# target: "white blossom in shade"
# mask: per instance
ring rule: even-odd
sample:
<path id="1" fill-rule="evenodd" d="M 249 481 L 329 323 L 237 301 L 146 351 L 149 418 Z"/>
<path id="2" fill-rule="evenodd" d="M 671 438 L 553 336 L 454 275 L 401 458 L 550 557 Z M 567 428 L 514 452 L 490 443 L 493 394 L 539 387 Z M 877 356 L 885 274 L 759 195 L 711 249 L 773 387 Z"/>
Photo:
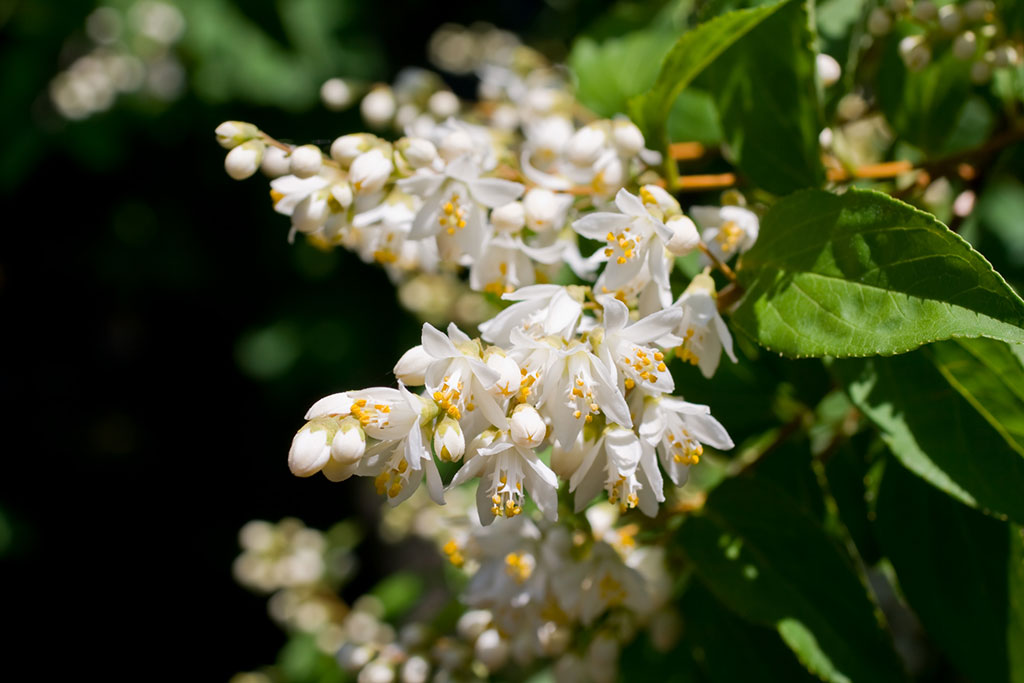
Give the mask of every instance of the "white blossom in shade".
<path id="1" fill-rule="evenodd" d="M 418 655 L 413 655 L 406 660 L 402 665 L 400 675 L 400 679 L 402 683 L 427 683 L 430 676 L 430 663 L 425 657 Z"/>
<path id="2" fill-rule="evenodd" d="M 705 377 L 711 378 L 718 366 L 723 348 L 733 363 L 737 362 L 733 349 L 732 338 L 727 326 L 718 311 L 715 296 L 714 282 L 709 275 L 703 274 L 696 276 L 674 305 L 682 308 L 683 315 L 674 335 L 683 341 L 676 350 L 676 355 L 685 361 L 698 366 Z M 664 346 L 671 346 L 672 340 L 666 340 Z"/>
<path id="3" fill-rule="evenodd" d="M 358 252 L 363 261 L 369 263 L 376 262 L 390 268 L 404 268 L 399 262 L 408 241 L 408 235 L 418 199 L 394 188 L 385 198 L 370 209 L 362 211 L 354 216 L 351 221 L 352 230 L 350 235 L 352 242 L 346 246 Z M 431 252 L 430 245 L 416 244 L 423 257 L 427 257 Z M 430 270 L 427 258 L 415 261 L 424 270 Z"/>
<path id="4" fill-rule="evenodd" d="M 479 326 L 483 340 L 504 347 L 509 347 L 512 329 L 532 331 L 539 335 L 555 335 L 567 340 L 573 336 L 583 311 L 583 295 L 576 289 L 554 285 L 541 284 L 528 286 L 503 295 L 501 299 L 517 302 L 493 318 Z"/>
<path id="5" fill-rule="evenodd" d="M 569 209 L 573 202 L 573 196 L 566 194 L 558 194 L 543 188 L 533 188 L 526 192 L 522 203 L 526 226 L 537 233 L 561 228 L 565 223 Z"/>
<path id="6" fill-rule="evenodd" d="M 590 423 L 600 412 L 611 422 L 627 426 L 632 425 L 628 407 L 618 386 L 614 366 L 608 367 L 584 345 L 574 340 L 542 371 L 539 405 L 551 419 L 556 440 L 561 444 L 573 444 L 584 425 Z"/>
<path id="7" fill-rule="evenodd" d="M 321 470 L 331 457 L 331 442 L 338 427 L 338 421 L 329 418 L 310 421 L 299 430 L 293 439 L 288 456 L 289 469 L 297 476 L 304 477 L 312 476 Z"/>
<path id="8" fill-rule="evenodd" d="M 249 140 L 231 148 L 225 158 L 225 170 L 232 179 L 243 180 L 253 175 L 260 167 L 263 158 L 265 146 L 261 140 Z"/>
<path id="9" fill-rule="evenodd" d="M 638 398 L 642 403 L 638 429 L 646 454 L 656 450 L 663 468 L 676 486 L 682 486 L 687 480 L 689 466 L 697 463 L 702 454 L 704 443 L 724 451 L 730 449 L 735 445 L 724 427 L 712 416 L 709 406 L 689 403 L 678 398 L 665 395 L 648 395 Z"/>
<path id="10" fill-rule="evenodd" d="M 449 324 L 447 336 L 428 323 L 424 323 L 422 331 L 422 344 L 424 351 L 434 359 L 427 368 L 424 378 L 427 392 L 445 413 L 456 420 L 461 420 L 479 408 L 484 418 L 493 425 L 506 425 L 506 414 L 490 392 L 500 378 L 499 373 L 484 363 L 479 341 L 472 340 L 453 324 Z"/>
<path id="11" fill-rule="evenodd" d="M 491 628 L 480 634 L 474 645 L 474 650 L 477 658 L 492 672 L 502 668 L 508 659 L 509 653 L 509 644 L 496 629 Z"/>
<path id="12" fill-rule="evenodd" d="M 513 441 L 507 431 L 488 430 L 477 437 L 467 450 L 467 460 L 456 473 L 448 488 L 453 488 L 474 478 L 480 478 L 476 496 L 478 513 L 482 524 L 489 525 L 496 516 L 514 517 L 521 514 L 525 491 L 529 494 L 545 517 L 553 522 L 557 517 L 557 477 L 538 457 L 532 448 L 520 446 Z"/>
<path id="13" fill-rule="evenodd" d="M 473 263 L 470 269 L 470 286 L 474 291 L 487 292 L 500 296 L 513 292 L 521 287 L 532 285 L 535 280 L 535 268 L 533 262 L 524 250 L 522 241 L 507 234 L 499 234 L 486 241 L 479 257 Z"/>
<path id="14" fill-rule="evenodd" d="M 323 156 L 319 148 L 316 145 L 308 144 L 297 147 L 291 152 L 290 159 L 290 169 L 292 174 L 299 178 L 309 178 L 318 174 L 322 166 Z"/>
<path id="15" fill-rule="evenodd" d="M 425 351 L 422 345 L 418 345 L 405 352 L 396 364 L 393 371 L 397 378 L 408 386 L 422 386 L 424 382 L 424 376 L 427 368 L 434 358 Z"/>
<path id="16" fill-rule="evenodd" d="M 626 305 L 613 297 L 605 295 L 597 298 L 604 308 L 603 334 L 598 336 L 600 341 L 595 344 L 598 357 L 608 366 L 614 366 L 622 373 L 625 389 L 632 389 L 637 383 L 651 391 L 670 393 L 674 390 L 674 382 L 665 362 L 665 354 L 651 345 L 657 340 L 670 342 L 673 346 L 682 342 L 672 334 L 683 318 L 682 309 L 671 307 L 648 316 L 629 325 L 629 311 Z"/>
<path id="17" fill-rule="evenodd" d="M 472 259 L 479 255 L 485 239 L 485 209 L 504 205 L 518 198 L 524 189 L 521 184 L 496 178 L 482 178 L 480 167 L 468 156 L 463 156 L 447 165 L 443 173 L 421 172 L 398 181 L 399 188 L 423 199 L 423 204 L 417 213 L 410 232 L 410 238 L 417 239 L 437 235 L 452 237 L 461 251 Z"/>
<path id="18" fill-rule="evenodd" d="M 662 289 L 670 291 L 665 245 L 672 240 L 674 233 L 663 223 L 666 218 L 679 213 L 678 203 L 662 189 L 652 185 L 641 187 L 640 198 L 623 189 L 617 193 L 615 203 L 620 213 L 598 212 L 588 214 L 571 224 L 574 230 L 585 237 L 607 242 L 601 252 L 609 262 L 602 275 L 603 285 L 614 292 L 635 277 L 646 263 L 652 277 Z"/>
<path id="19" fill-rule="evenodd" d="M 759 231 L 759 219 L 752 211 L 738 206 L 715 207 L 711 206 L 692 206 L 689 211 L 690 215 L 702 229 L 702 239 L 710 251 L 721 261 L 727 261 L 735 254 L 745 252 L 753 246 L 757 239 Z"/>
<path id="20" fill-rule="evenodd" d="M 465 450 L 465 438 L 462 430 L 458 422 L 446 415 L 440 421 L 435 429 L 433 440 L 434 450 L 438 457 L 443 461 L 458 461 L 462 456 Z"/>
<path id="21" fill-rule="evenodd" d="M 369 194 L 377 192 L 383 188 L 394 169 L 392 161 L 386 157 L 381 149 L 377 148 L 368 151 L 358 156 L 352 161 L 349 172 L 349 180 L 356 194 Z"/>
<path id="22" fill-rule="evenodd" d="M 608 633 L 601 633 L 590 642 L 584 662 L 588 680 L 594 683 L 613 683 L 618 675 L 618 663 L 621 646 L 617 638 Z"/>

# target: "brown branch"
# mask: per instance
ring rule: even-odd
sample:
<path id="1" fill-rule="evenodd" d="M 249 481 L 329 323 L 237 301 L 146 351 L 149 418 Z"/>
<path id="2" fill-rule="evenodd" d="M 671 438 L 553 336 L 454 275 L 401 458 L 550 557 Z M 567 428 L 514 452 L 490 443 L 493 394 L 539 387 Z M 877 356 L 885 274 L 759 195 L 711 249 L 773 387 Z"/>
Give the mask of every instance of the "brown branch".
<path id="1" fill-rule="evenodd" d="M 710 259 L 715 267 L 718 269 L 733 283 L 737 283 L 737 277 L 734 271 L 730 267 L 715 256 L 703 242 L 698 245 L 703 254 Z"/>

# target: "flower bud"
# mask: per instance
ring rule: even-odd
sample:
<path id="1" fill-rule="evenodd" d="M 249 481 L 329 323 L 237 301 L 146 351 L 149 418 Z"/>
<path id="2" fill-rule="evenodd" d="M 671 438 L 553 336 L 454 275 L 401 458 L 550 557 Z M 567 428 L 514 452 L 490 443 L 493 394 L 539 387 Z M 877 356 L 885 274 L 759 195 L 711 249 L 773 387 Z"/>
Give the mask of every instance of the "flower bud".
<path id="1" fill-rule="evenodd" d="M 341 421 L 331 443 L 331 457 L 338 462 L 346 465 L 350 465 L 358 461 L 365 454 L 366 442 L 366 436 L 358 420 L 350 416 Z"/>
<path id="2" fill-rule="evenodd" d="M 332 144 L 330 150 L 330 156 L 344 168 L 348 168 L 355 158 L 372 148 L 377 141 L 376 136 L 366 133 L 344 135 L 338 138 Z"/>
<path id="3" fill-rule="evenodd" d="M 952 52 L 957 59 L 964 60 L 970 59 L 975 55 L 977 47 L 977 40 L 975 34 L 971 31 L 965 31 L 957 36 L 953 41 Z"/>
<path id="4" fill-rule="evenodd" d="M 988 13 L 994 9 L 994 4 L 989 0 L 970 0 L 963 6 L 963 14 L 966 19 L 971 22 L 979 22 L 985 19 Z"/>
<path id="5" fill-rule="evenodd" d="M 378 659 L 371 662 L 360 671 L 357 677 L 357 683 L 392 683 L 395 677 L 395 673 L 393 669 L 381 660 Z"/>
<path id="6" fill-rule="evenodd" d="M 508 659 L 509 649 L 508 643 L 503 639 L 496 629 L 489 629 L 480 634 L 475 643 L 474 648 L 476 657 L 492 672 L 501 668 Z"/>
<path id="7" fill-rule="evenodd" d="M 491 346 L 484 352 L 484 361 L 487 366 L 500 374 L 491 391 L 502 398 L 510 396 L 518 391 L 522 378 L 519 364 L 512 358 L 506 355 L 500 347 Z"/>
<path id="8" fill-rule="evenodd" d="M 347 82 L 340 78 L 331 78 L 323 83 L 320 90 L 320 96 L 323 103 L 326 108 L 332 111 L 341 111 L 347 107 L 352 103 L 353 95 L 352 91 Z"/>
<path id="9" fill-rule="evenodd" d="M 585 167 L 590 166 L 596 162 L 600 156 L 607 141 L 606 133 L 596 126 L 588 125 L 575 132 L 569 140 L 566 147 L 566 158 L 575 165 Z"/>
<path id="10" fill-rule="evenodd" d="M 430 672 L 430 664 L 425 658 L 419 655 L 414 655 L 405 661 L 401 669 L 400 677 L 401 683 L 428 683 Z"/>
<path id="11" fill-rule="evenodd" d="M 345 670 L 353 673 L 359 671 L 368 664 L 375 654 L 372 648 L 366 645 L 357 645 L 351 642 L 347 642 L 337 653 L 337 660 L 340 666 Z"/>
<path id="12" fill-rule="evenodd" d="M 818 53 L 816 60 L 817 71 L 822 83 L 824 87 L 829 87 L 834 84 L 840 79 L 842 71 L 841 67 L 837 60 L 830 55 L 823 53 Z"/>
<path id="13" fill-rule="evenodd" d="M 231 149 L 245 142 L 255 138 L 259 138 L 261 134 L 258 128 L 252 124 L 239 121 L 226 121 L 218 126 L 215 130 L 218 143 L 223 147 L 227 149 Z"/>
<path id="14" fill-rule="evenodd" d="M 315 232 L 323 226 L 330 214 L 330 209 L 326 192 L 318 191 L 312 193 L 296 205 L 292 215 L 292 225 L 297 231 L 308 234 Z"/>
<path id="15" fill-rule="evenodd" d="M 537 232 L 542 232 L 554 228 L 560 228 L 565 218 L 565 211 L 569 206 L 562 198 L 549 190 L 541 188 L 531 188 L 523 198 L 522 204 L 527 227 Z"/>
<path id="16" fill-rule="evenodd" d="M 445 416 L 438 425 L 434 433 L 433 442 L 435 452 L 440 460 L 447 462 L 460 460 L 465 451 L 465 439 L 461 427 L 457 421 L 449 416 Z"/>
<path id="17" fill-rule="evenodd" d="M 673 234 L 666 246 L 667 250 L 677 256 L 685 255 L 698 246 L 700 238 L 696 225 L 690 218 L 684 215 L 671 217 L 665 224 Z"/>
<path id="18" fill-rule="evenodd" d="M 980 85 L 986 83 L 991 78 L 992 72 L 992 67 L 986 60 L 977 60 L 972 63 L 970 71 L 970 78 L 973 83 Z"/>
<path id="19" fill-rule="evenodd" d="M 538 412 L 532 405 L 522 404 L 516 407 L 510 419 L 510 433 L 512 440 L 515 444 L 523 447 L 532 448 L 539 446 L 544 440 L 546 436 L 546 424 Z"/>
<path id="20" fill-rule="evenodd" d="M 465 641 L 474 641 L 485 631 L 492 621 L 492 616 L 490 612 L 486 610 L 469 610 L 462 614 L 459 618 L 456 625 L 456 633 Z"/>
<path id="21" fill-rule="evenodd" d="M 512 233 L 517 232 L 523 228 L 525 224 L 525 212 L 523 204 L 517 200 L 491 210 L 491 221 L 494 228 L 500 232 Z"/>
<path id="22" fill-rule="evenodd" d="M 867 23 L 868 31 L 875 36 L 882 36 L 888 33 L 891 28 L 891 18 L 887 11 L 880 7 L 876 7 L 870 12 Z"/>
<path id="23" fill-rule="evenodd" d="M 626 157 L 632 157 L 636 155 L 644 149 L 645 142 L 643 134 L 635 124 L 627 120 L 618 120 L 613 122 L 612 129 L 612 137 L 615 145 L 620 154 Z"/>
<path id="24" fill-rule="evenodd" d="M 369 194 L 382 189 L 388 180 L 393 170 L 393 164 L 383 153 L 380 149 L 373 149 L 358 156 L 351 164 L 349 179 L 356 194 Z"/>
<path id="25" fill-rule="evenodd" d="M 288 464 L 291 471 L 294 475 L 302 477 L 309 477 L 322 469 L 330 457 L 331 453 L 330 443 L 337 429 L 338 422 L 331 418 L 317 418 L 310 421 L 299 430 L 294 437 L 288 456 Z"/>
<path id="26" fill-rule="evenodd" d="M 430 166 L 439 158 L 437 149 L 432 142 L 423 138 L 410 137 L 400 139 L 395 145 L 395 150 L 413 169 L 417 169 Z"/>
<path id="27" fill-rule="evenodd" d="M 236 180 L 243 180 L 253 175 L 259 168 L 263 157 L 265 144 L 260 140 L 252 139 L 233 147 L 225 157 L 225 169 L 229 176 Z"/>
<path id="28" fill-rule="evenodd" d="M 474 143 L 469 133 L 461 129 L 457 129 L 444 137 L 441 141 L 439 151 L 442 158 L 446 161 L 450 162 L 464 155 L 471 154 L 474 150 Z"/>
<path id="29" fill-rule="evenodd" d="M 1014 66 L 1018 63 L 1018 54 L 1013 45 L 1005 44 L 994 49 L 994 62 L 995 66 L 1003 68 L 1005 67 Z"/>
<path id="30" fill-rule="evenodd" d="M 955 5 L 944 5 L 939 9 L 938 14 L 939 25 L 942 30 L 948 34 L 956 33 L 960 29 L 962 21 L 960 13 L 958 9 Z"/>
<path id="31" fill-rule="evenodd" d="M 360 106 L 360 110 L 363 117 L 371 128 L 382 129 L 388 126 L 394 116 L 396 108 L 396 101 L 390 86 L 383 85 L 373 88 L 363 99 Z"/>
<path id="32" fill-rule="evenodd" d="M 291 173 L 300 178 L 308 178 L 317 175 L 321 169 L 323 160 L 321 151 L 316 145 L 309 144 L 296 147 L 291 154 Z"/>
<path id="33" fill-rule="evenodd" d="M 424 376 L 427 368 L 434 358 L 425 351 L 422 345 L 418 345 L 406 351 L 396 364 L 393 370 L 396 377 L 408 386 L 420 386 L 424 384 Z"/>
<path id="34" fill-rule="evenodd" d="M 917 35 L 915 36 L 907 36 L 901 40 L 898 47 L 900 55 L 909 70 L 914 71 L 919 71 L 928 65 L 931 60 L 931 48 L 925 40 L 923 36 Z"/>
<path id="35" fill-rule="evenodd" d="M 936 18 L 937 14 L 937 10 L 934 4 L 929 0 L 917 0 L 914 5 L 913 10 L 913 16 L 920 21 L 925 22 L 929 22 Z"/>
<path id="36" fill-rule="evenodd" d="M 432 114 L 440 119 L 446 119 L 456 115 L 459 111 L 460 105 L 458 97 L 450 91 L 446 90 L 441 90 L 432 94 L 428 100 L 427 107 Z"/>
<path id="37" fill-rule="evenodd" d="M 260 167 L 260 170 L 268 177 L 272 179 L 289 174 L 291 169 L 290 160 L 287 153 L 280 147 L 270 146 L 265 149 Z"/>
<path id="38" fill-rule="evenodd" d="M 901 14 L 910 8 L 910 0 L 888 0 L 887 4 L 891 12 L 895 14 Z"/>

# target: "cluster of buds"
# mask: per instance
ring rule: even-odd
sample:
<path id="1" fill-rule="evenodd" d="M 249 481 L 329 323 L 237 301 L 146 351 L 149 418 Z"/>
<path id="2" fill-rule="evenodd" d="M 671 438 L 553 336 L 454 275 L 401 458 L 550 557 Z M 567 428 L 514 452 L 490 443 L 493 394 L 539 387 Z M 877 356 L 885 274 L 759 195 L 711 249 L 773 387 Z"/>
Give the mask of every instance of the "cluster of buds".
<path id="1" fill-rule="evenodd" d="M 951 41 L 950 49 L 956 59 L 971 62 L 970 76 L 972 81 L 980 85 L 990 80 L 995 69 L 1013 67 L 1020 63 L 1021 48 L 1006 36 L 1005 28 L 999 24 L 993 0 L 969 0 L 963 4 L 951 3 L 938 6 L 930 0 L 889 0 L 886 6 L 873 8 L 868 18 L 868 31 L 877 36 L 888 34 L 895 20 L 909 21 L 918 26 L 921 32 L 902 38 L 898 50 L 908 68 L 915 71 L 922 69 L 931 62 L 934 45 Z"/>

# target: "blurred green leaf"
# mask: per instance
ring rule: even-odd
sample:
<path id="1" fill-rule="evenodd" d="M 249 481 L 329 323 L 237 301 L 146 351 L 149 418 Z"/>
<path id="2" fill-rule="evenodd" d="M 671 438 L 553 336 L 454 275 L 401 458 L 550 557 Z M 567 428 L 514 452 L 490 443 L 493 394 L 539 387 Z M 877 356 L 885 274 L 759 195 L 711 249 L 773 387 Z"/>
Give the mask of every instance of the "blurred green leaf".
<path id="1" fill-rule="evenodd" d="M 818 190 L 801 191 L 775 204 L 763 219 L 757 244 L 741 258 L 739 276 L 747 292 L 732 321 L 765 348 L 796 357 L 829 355 L 839 357 L 902 353 L 934 340 L 982 336 L 1024 342 L 1024 303 L 982 256 L 933 217 L 879 192 L 851 189 L 841 196 Z"/>
<path id="2" fill-rule="evenodd" d="M 386 618 L 394 618 L 403 614 L 413 607 L 419 601 L 424 589 L 424 583 L 421 577 L 409 570 L 392 574 L 378 583 L 371 592 L 383 603 Z"/>
<path id="3" fill-rule="evenodd" d="M 929 486 L 897 464 L 889 463 L 883 476 L 877 508 L 876 533 L 883 551 L 894 567 L 903 593 L 928 632 L 963 674 L 973 681 L 1020 681 L 1024 675 L 1021 661 L 1012 662 L 1009 655 L 1024 642 L 1007 629 L 1024 618 L 1024 602 L 1010 602 L 1010 595 L 1024 595 L 1024 577 L 1019 567 L 1011 564 L 1010 543 L 1022 546 L 1018 529 L 971 510 Z"/>
<path id="4" fill-rule="evenodd" d="M 905 676 L 887 634 L 879 627 L 873 605 L 848 558 L 840 552 L 819 524 L 774 485 L 753 479 L 736 478 L 722 484 L 711 493 L 701 515 L 689 518 L 682 526 L 679 540 L 701 579 L 718 598 L 746 620 L 774 627 L 808 670 L 828 681 L 904 681 Z"/>
<path id="5" fill-rule="evenodd" d="M 580 37 L 574 43 L 567 62 L 577 78 L 577 96 L 582 104 L 600 116 L 607 117 L 626 112 L 628 99 L 649 88 L 657 76 L 660 62 L 673 42 L 673 35 L 663 30 L 642 30 L 617 38 L 609 39 L 600 44 L 590 37 Z"/>
<path id="6" fill-rule="evenodd" d="M 299 632 L 291 637 L 279 654 L 277 662 L 286 683 L 337 683 L 346 680 L 346 675 L 340 668 L 335 658 L 325 653 L 319 648 L 313 635 Z"/>
<path id="7" fill-rule="evenodd" d="M 669 140 L 699 142 L 706 145 L 717 145 L 722 142 L 724 136 L 714 100 L 709 93 L 694 88 L 688 88 L 681 93 L 675 102 L 670 113 L 667 128 Z"/>
<path id="8" fill-rule="evenodd" d="M 880 430 L 892 453 L 908 468 L 932 484 L 969 505 L 996 515 L 1006 515 L 1018 522 L 1024 520 L 1024 400 L 1024 366 L 1009 345 L 990 340 L 955 340 L 935 344 L 903 356 L 833 363 L 833 367 L 845 383 L 852 401 Z"/>

